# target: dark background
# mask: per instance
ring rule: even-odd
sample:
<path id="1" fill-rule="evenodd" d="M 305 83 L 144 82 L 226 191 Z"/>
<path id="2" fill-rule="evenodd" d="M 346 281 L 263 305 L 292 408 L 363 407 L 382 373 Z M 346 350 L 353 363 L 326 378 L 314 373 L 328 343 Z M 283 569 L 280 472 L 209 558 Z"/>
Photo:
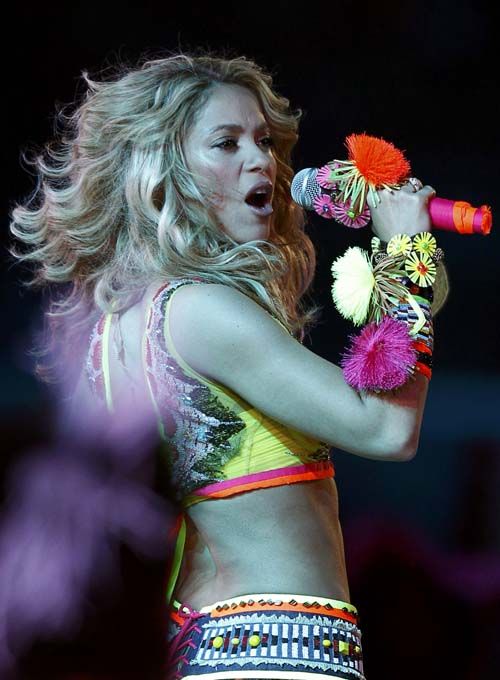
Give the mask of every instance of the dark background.
<path id="1" fill-rule="evenodd" d="M 459 2 L 334 2 L 299 5 L 278 0 L 271 2 L 214 3 L 164 2 L 120 3 L 24 4 L 16 9 L 6 29 L 14 39 L 4 51 L 3 125 L 2 244 L 7 247 L 9 211 L 32 190 L 34 178 L 21 167 L 20 152 L 51 138 L 55 105 L 69 103 L 81 89 L 79 75 L 84 68 L 92 75 L 121 59 L 131 64 L 142 55 L 202 47 L 251 57 L 274 73 L 276 88 L 304 112 L 294 164 L 296 170 L 345 157 L 344 138 L 354 131 L 383 137 L 405 151 L 415 175 L 436 188 L 438 196 L 492 206 L 493 228 L 489 237 L 436 233 L 445 252 L 451 287 L 448 303 L 435 320 L 435 365 L 417 458 L 406 464 L 377 463 L 338 452 L 335 457 L 353 600 L 362 612 L 368 680 L 399 678 L 481 678 L 498 676 L 500 617 L 500 365 L 498 307 L 500 237 L 496 226 L 498 171 L 498 96 L 497 22 L 492 3 L 482 0 Z M 49 417 L 48 394 L 32 376 L 27 351 L 42 314 L 41 296 L 20 286 L 23 273 L 2 250 L 2 331 L 0 423 L 9 454 L 6 467 L 43 432 Z M 318 250 L 318 268 L 312 295 L 324 308 L 322 322 L 312 330 L 306 343 L 319 354 L 336 363 L 352 328 L 338 317 L 329 297 L 331 261 L 349 245 L 369 246 L 370 229 L 357 232 L 312 215 L 308 228 Z"/>

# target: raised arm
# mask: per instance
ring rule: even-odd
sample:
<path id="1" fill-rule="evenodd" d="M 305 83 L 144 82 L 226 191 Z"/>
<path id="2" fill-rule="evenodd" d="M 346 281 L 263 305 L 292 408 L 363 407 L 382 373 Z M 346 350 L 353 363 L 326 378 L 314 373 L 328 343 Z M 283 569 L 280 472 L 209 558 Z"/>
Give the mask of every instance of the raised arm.
<path id="1" fill-rule="evenodd" d="M 389 460 L 410 460 L 416 452 L 427 389 L 427 380 L 419 375 L 393 394 L 359 394 L 345 383 L 341 369 L 306 348 L 291 336 L 259 305 L 243 294 L 227 286 L 215 284 L 197 284 L 180 288 L 172 300 L 169 321 L 172 338 L 181 357 L 198 372 L 210 379 L 225 385 L 262 412 L 280 422 L 346 451 L 369 458 Z"/>

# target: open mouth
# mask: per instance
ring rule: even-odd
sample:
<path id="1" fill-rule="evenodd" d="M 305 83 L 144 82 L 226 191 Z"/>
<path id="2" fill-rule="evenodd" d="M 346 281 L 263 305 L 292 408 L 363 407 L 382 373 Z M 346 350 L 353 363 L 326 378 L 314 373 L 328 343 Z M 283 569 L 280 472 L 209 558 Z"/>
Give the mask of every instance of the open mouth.
<path id="1" fill-rule="evenodd" d="M 250 191 L 246 196 L 245 201 L 253 211 L 260 215 L 266 216 L 272 214 L 273 211 L 271 202 L 272 200 L 272 186 L 267 184 Z"/>

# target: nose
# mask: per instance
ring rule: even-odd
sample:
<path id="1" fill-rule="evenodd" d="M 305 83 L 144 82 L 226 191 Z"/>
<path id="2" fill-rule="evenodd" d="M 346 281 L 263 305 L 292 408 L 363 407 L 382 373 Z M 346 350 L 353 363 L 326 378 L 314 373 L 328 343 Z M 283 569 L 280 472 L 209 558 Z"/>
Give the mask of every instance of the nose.
<path id="1" fill-rule="evenodd" d="M 274 157 L 268 148 L 265 148 L 256 143 L 252 143 L 247 150 L 245 161 L 245 168 L 251 172 L 261 172 L 265 174 L 269 174 L 269 172 L 275 163 Z"/>

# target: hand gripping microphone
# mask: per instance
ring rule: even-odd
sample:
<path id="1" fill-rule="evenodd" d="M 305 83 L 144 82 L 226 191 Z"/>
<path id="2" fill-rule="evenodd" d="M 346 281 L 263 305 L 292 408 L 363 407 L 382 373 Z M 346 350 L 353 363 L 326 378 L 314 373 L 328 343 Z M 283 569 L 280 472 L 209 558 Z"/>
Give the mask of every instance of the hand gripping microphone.
<path id="1" fill-rule="evenodd" d="M 401 152 L 390 143 L 380 139 L 362 134 L 349 136 L 345 142 L 350 154 L 348 160 L 335 160 L 320 168 L 306 168 L 300 171 L 294 176 L 291 186 L 291 196 L 296 203 L 307 210 L 313 210 L 327 219 L 333 219 L 352 228 L 364 227 L 370 220 L 370 212 L 365 199 L 370 194 L 374 202 L 379 200 L 376 191 L 382 188 L 397 188 L 407 181 L 410 171 L 410 165 Z M 491 208 L 485 204 L 477 208 L 464 201 L 456 201 L 435 197 L 429 200 L 428 207 L 432 224 L 435 228 L 463 234 L 489 234 L 492 226 Z"/>

